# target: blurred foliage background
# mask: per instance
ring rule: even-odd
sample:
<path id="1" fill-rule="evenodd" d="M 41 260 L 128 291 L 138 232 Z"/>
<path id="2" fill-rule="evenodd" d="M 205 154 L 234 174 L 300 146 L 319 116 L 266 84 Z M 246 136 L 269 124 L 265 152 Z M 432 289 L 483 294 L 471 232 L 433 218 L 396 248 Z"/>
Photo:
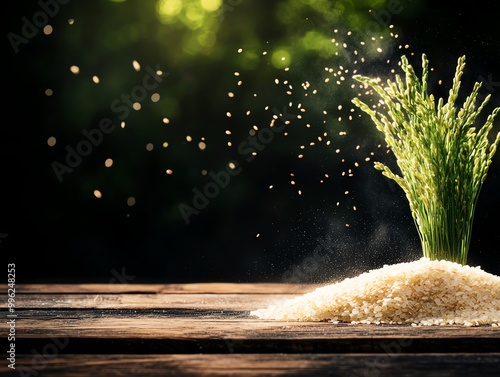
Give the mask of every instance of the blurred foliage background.
<path id="1" fill-rule="evenodd" d="M 484 116 L 500 105 L 500 32 L 496 22 L 500 4 L 484 2 L 451 6 L 425 0 L 253 0 L 44 0 L 6 3 L 4 26 L 4 120 L 1 133 L 2 197 L 0 250 L 7 263 L 16 262 L 19 282 L 109 282 L 119 271 L 131 282 L 264 281 L 326 282 L 390 263 L 412 260 L 421 256 L 418 238 L 403 191 L 372 168 L 374 160 L 392 163 L 381 134 L 349 101 L 361 91 L 350 77 L 356 72 L 385 79 L 398 72 L 397 63 L 403 53 L 419 68 L 421 53 L 426 53 L 434 70 L 428 87 L 437 95 L 446 97 L 459 55 L 468 56 L 462 90 L 467 96 L 475 81 L 483 81 L 482 95 L 493 95 Z M 500 160 L 495 157 L 478 203 L 469 261 L 500 275 L 498 223 L 500 175 Z M 108 133 L 97 130 L 109 120 Z M 211 197 L 201 200 L 199 192 Z"/>

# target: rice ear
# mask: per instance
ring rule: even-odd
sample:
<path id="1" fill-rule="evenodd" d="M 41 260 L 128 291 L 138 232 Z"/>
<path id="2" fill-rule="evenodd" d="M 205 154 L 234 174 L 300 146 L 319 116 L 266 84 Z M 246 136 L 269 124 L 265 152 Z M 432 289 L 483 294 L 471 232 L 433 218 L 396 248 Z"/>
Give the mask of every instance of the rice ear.
<path id="1" fill-rule="evenodd" d="M 401 68 L 405 75 L 405 79 L 396 74 L 394 81 L 387 80 L 387 86 L 382 86 L 380 80 L 359 75 L 353 78 L 372 88 L 385 104 L 385 111 L 372 109 L 368 103 L 356 97 L 351 101 L 370 117 L 377 129 L 385 135 L 385 140 L 396 159 L 401 174 L 394 173 L 382 163 L 375 163 L 375 168 L 381 171 L 383 175 L 397 182 L 406 194 L 421 242 L 423 255 L 433 259 L 445 259 L 465 264 L 468 256 L 475 208 L 481 187 L 500 141 L 498 136 L 491 144 L 488 137 L 500 108 L 495 108 L 481 128 L 473 125 L 490 99 L 489 95 L 477 106 L 477 98 L 481 84 L 477 82 L 459 111 L 455 104 L 457 100 L 465 67 L 465 55 L 458 58 L 452 87 L 449 92 L 447 102 L 439 98 L 437 104 L 433 95 L 428 93 L 428 61 L 426 55 L 422 53 L 422 78 L 418 78 L 406 56 L 401 56 Z"/>

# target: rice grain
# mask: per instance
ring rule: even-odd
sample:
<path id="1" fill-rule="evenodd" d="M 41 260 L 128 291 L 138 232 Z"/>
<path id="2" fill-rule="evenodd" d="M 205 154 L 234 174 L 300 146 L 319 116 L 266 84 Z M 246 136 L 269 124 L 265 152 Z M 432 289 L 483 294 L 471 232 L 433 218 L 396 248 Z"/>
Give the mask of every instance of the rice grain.
<path id="1" fill-rule="evenodd" d="M 480 268 L 443 260 L 431 260 L 425 257 L 416 261 L 387 265 L 335 283 L 320 287 L 309 293 L 271 305 L 266 308 L 255 310 L 249 313 L 262 319 L 282 321 L 328 321 L 334 323 L 392 324 L 433 325 L 459 325 L 469 326 L 490 325 L 496 327 L 500 324 L 500 277 L 484 271 Z"/>

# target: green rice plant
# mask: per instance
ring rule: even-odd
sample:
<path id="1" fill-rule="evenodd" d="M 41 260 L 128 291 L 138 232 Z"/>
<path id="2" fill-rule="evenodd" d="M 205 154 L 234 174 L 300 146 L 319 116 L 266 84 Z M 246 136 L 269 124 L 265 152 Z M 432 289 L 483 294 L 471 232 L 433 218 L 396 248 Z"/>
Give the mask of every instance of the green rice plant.
<path id="1" fill-rule="evenodd" d="M 369 115 L 379 131 L 383 132 L 387 145 L 395 155 L 401 176 L 382 163 L 375 162 L 375 168 L 394 181 L 403 189 L 409 202 L 411 213 L 418 231 L 424 257 L 434 260 L 447 260 L 466 265 L 470 242 L 475 208 L 480 191 L 500 139 L 500 132 L 492 144 L 487 139 L 500 108 L 495 108 L 478 130 L 474 125 L 479 115 L 491 98 L 489 94 L 481 103 L 477 98 L 482 83 L 476 82 L 471 93 L 459 109 L 456 105 L 465 64 L 465 56 L 459 57 L 447 104 L 440 98 L 436 104 L 434 96 L 428 93 L 427 79 L 429 70 L 427 56 L 422 54 L 422 76 L 420 81 L 405 55 L 401 59 L 401 67 L 405 74 L 405 79 L 395 74 L 395 81 L 388 80 L 384 87 L 379 80 L 355 74 L 354 79 L 373 89 L 380 97 L 384 106 L 377 108 L 355 97 L 352 101 L 355 105 Z"/>

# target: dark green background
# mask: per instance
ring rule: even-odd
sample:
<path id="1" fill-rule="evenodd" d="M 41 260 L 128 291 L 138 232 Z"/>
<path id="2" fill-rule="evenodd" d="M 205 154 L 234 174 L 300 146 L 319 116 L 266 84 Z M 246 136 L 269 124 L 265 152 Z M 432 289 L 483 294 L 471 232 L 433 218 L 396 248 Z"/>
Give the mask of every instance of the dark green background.
<path id="1" fill-rule="evenodd" d="M 355 112 L 355 121 L 346 122 L 354 92 L 348 85 L 324 84 L 325 67 L 350 69 L 346 81 L 355 66 L 340 47 L 336 56 L 330 38 L 348 39 L 347 31 L 353 31 L 348 49 L 379 28 L 385 39 L 384 55 L 369 54 L 359 73 L 389 77 L 388 58 L 395 64 L 404 52 L 418 68 L 421 54 L 426 53 L 434 70 L 429 88 L 438 96 L 446 96 L 459 55 L 467 55 L 467 67 L 462 90 L 467 95 L 475 81 L 487 82 L 481 93 L 494 96 L 483 115 L 500 105 L 500 5 L 495 2 L 475 2 L 451 7 L 440 2 L 403 0 L 399 1 L 224 1 L 226 13 L 200 12 L 200 0 L 184 1 L 181 13 L 161 23 L 157 15 L 156 0 L 92 1 L 72 0 L 61 6 L 47 22 L 55 28 L 49 37 L 40 32 L 15 52 L 7 35 L 21 32 L 25 16 L 29 21 L 42 8 L 36 0 L 4 3 L 3 75 L 3 119 L 1 131 L 1 184 L 0 251 L 6 263 L 16 262 L 18 282 L 106 282 L 123 273 L 129 282 L 246 281 L 282 281 L 321 282 L 351 275 L 386 264 L 420 257 L 419 241 L 403 191 L 372 168 L 372 160 L 394 162 L 379 145 L 384 141 L 367 117 Z M 115 129 L 59 183 L 52 167 L 53 161 L 64 162 L 67 146 L 75 147 L 83 138 L 82 131 L 96 129 L 103 118 L 110 118 L 117 126 L 121 120 L 109 104 L 141 83 L 148 67 L 159 67 L 168 74 L 155 91 L 162 97 L 156 104 L 146 98 L 140 111 L 130 111 L 125 129 Z M 500 275 L 499 214 L 500 160 L 496 155 L 478 202 L 469 262 Z M 249 163 L 236 147 L 249 138 L 248 130 L 254 125 L 261 129 L 268 127 L 274 108 L 281 110 L 290 102 L 305 104 L 303 119 L 293 119 L 286 136 L 281 132 Z M 211 179 L 200 171 L 224 171 L 229 160 L 239 161 L 241 170 L 209 205 L 186 224 L 179 210 L 180 203 L 191 205 L 195 188 L 202 190 Z M 289 73 L 273 65 L 272 51 L 287 50 L 291 58 Z M 305 98 L 300 84 L 307 81 L 320 92 Z M 399 39 L 387 38 L 388 28 L 378 26 L 390 20 Z M 361 162 L 353 177 L 341 176 L 357 161 Z M 300 147 L 312 141 L 318 145 L 304 149 L 304 158 L 299 160 Z M 73 76 L 68 67 L 77 64 L 82 72 Z M 331 145 L 316 138 L 327 131 Z M 114 160 L 113 168 L 104 168 L 104 160 L 110 157 Z M 208 147 L 202 152 L 197 145 L 203 136 Z M 378 152 L 369 163 L 362 160 L 372 151 Z M 142 64 L 139 73 L 132 68 L 133 59 Z M 48 147 L 47 138 L 57 137 L 57 145 Z M 100 201 L 93 196 L 94 188 L 104 193 Z M 288 95 L 284 80 L 293 86 L 292 95 Z M 43 94 L 48 87 L 55 92 L 50 98 Z M 135 197 L 136 205 L 128 207 L 128 197 Z M 395 6 L 402 11 L 391 14 L 386 10 Z M 92 75 L 99 76 L 101 83 L 93 84 Z M 146 151 L 146 143 L 154 143 L 153 151 Z"/>

